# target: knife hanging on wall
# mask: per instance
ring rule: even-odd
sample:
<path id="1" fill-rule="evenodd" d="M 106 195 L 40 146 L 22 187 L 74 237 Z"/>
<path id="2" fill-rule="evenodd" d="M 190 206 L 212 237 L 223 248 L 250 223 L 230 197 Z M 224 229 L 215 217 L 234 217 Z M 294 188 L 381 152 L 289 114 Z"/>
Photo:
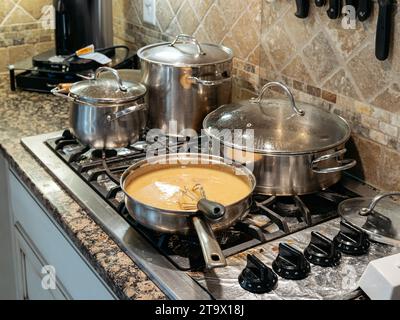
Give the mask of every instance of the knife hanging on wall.
<path id="1" fill-rule="evenodd" d="M 329 0 L 329 7 L 327 11 L 327 14 L 330 19 L 336 19 L 340 16 L 342 7 L 341 4 L 341 0 Z"/>
<path id="2" fill-rule="evenodd" d="M 315 0 L 315 5 L 318 7 L 322 7 L 326 4 L 326 0 Z"/>
<path id="3" fill-rule="evenodd" d="M 309 11 L 309 0 L 296 0 L 296 4 L 297 10 L 295 14 L 296 16 L 297 17 L 302 19 L 307 18 Z"/>
<path id="4" fill-rule="evenodd" d="M 357 16 L 359 20 L 359 21 L 363 21 L 367 20 L 370 16 L 372 11 L 372 0 L 359 0 L 357 11 Z"/>
<path id="5" fill-rule="evenodd" d="M 376 37 L 376 41 L 375 54 L 377 59 L 383 61 L 387 59 L 389 55 L 391 38 L 392 20 L 394 5 L 393 0 L 378 0 L 379 8 L 378 20 L 377 24 Z"/>

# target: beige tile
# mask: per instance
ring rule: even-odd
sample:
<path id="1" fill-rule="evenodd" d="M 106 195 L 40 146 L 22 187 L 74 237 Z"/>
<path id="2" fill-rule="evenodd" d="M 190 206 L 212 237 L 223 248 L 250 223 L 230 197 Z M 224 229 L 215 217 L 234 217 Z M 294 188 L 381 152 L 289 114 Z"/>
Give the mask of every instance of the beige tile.
<path id="1" fill-rule="evenodd" d="M 35 22 L 35 19 L 34 19 L 27 13 L 24 10 L 17 6 L 11 13 L 9 16 L 4 19 L 3 24 L 3 25 L 7 25 L 22 24 Z"/>
<path id="2" fill-rule="evenodd" d="M 0 3 L 0 24 L 10 11 L 11 11 L 15 4 L 11 1 L 13 0 L 1 0 Z"/>
<path id="3" fill-rule="evenodd" d="M 328 78 L 334 71 L 338 69 L 339 63 L 336 57 L 335 53 L 325 35 L 322 31 L 303 49 L 303 55 L 309 70 L 313 74 L 313 78 L 318 82 L 320 82 Z"/>
<path id="4" fill-rule="evenodd" d="M 9 53 L 8 48 L 0 48 L 0 73 L 6 72 L 8 68 L 9 62 Z"/>
<path id="5" fill-rule="evenodd" d="M 53 5 L 53 1 L 49 0 L 20 0 L 19 5 L 29 13 L 34 19 L 38 19 L 42 16 L 43 12 L 45 6 Z"/>
<path id="6" fill-rule="evenodd" d="M 177 18 L 181 27 L 183 33 L 187 34 L 192 35 L 197 28 L 199 24 L 199 22 L 191 6 L 187 0 L 182 6 L 179 11 L 177 15 Z"/>
<path id="7" fill-rule="evenodd" d="M 175 13 L 177 13 L 180 7 L 185 0 L 162 0 L 165 1 L 169 1 L 170 4 L 172 9 L 173 9 Z M 137 0 L 136 0 L 134 1 L 141 2 Z"/>
<path id="8" fill-rule="evenodd" d="M 24 59 L 32 57 L 35 53 L 35 49 L 34 45 L 29 44 L 31 45 L 27 45 L 15 46 L 9 47 L 9 60 L 10 64 L 20 61 Z"/>
<path id="9" fill-rule="evenodd" d="M 196 15 L 200 21 L 201 21 L 209 9 L 211 5 L 216 1 L 214 0 L 188 0 Z"/>
<path id="10" fill-rule="evenodd" d="M 228 31 L 228 29 L 225 21 L 223 12 L 214 4 L 211 7 L 204 19 L 203 26 L 209 36 L 210 40 L 214 43 L 220 43 Z"/>
<path id="11" fill-rule="evenodd" d="M 169 1 L 161 0 L 157 0 L 157 4 L 156 15 L 162 31 L 166 31 L 168 27 L 175 15 L 170 6 L 168 2 Z"/>
<path id="12" fill-rule="evenodd" d="M 327 80 L 323 87 L 328 90 L 338 94 L 350 97 L 355 99 L 359 99 L 360 98 L 348 74 L 342 69 L 339 70 L 339 71 L 335 73 L 332 77 Z"/>
<path id="13" fill-rule="evenodd" d="M 226 22 L 228 26 L 232 26 L 243 13 L 245 11 L 247 11 L 248 1 L 238 0 L 217 0 L 216 3 L 224 14 L 226 21 Z M 199 1 L 197 0 L 191 0 L 194 1 Z M 260 10 L 259 13 L 261 12 Z"/>
<path id="14" fill-rule="evenodd" d="M 309 73 L 300 56 L 296 56 L 282 71 L 282 74 L 301 82 L 310 84 L 314 84 L 314 82 L 311 77 Z"/>
<path id="15" fill-rule="evenodd" d="M 395 83 L 386 89 L 374 99 L 373 104 L 378 107 L 386 110 L 392 112 L 399 112 L 400 110 L 400 81 L 399 83 Z"/>

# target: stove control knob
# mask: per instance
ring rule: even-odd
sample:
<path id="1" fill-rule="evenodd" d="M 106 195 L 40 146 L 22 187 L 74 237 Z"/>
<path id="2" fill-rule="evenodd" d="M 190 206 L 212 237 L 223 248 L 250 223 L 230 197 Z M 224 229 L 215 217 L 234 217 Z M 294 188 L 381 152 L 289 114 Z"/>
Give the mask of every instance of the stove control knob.
<path id="1" fill-rule="evenodd" d="M 300 280 L 306 278 L 310 272 L 311 268 L 309 263 L 301 252 L 295 248 L 285 243 L 279 243 L 279 253 L 277 257 L 272 264 L 273 269 L 277 274 L 283 278 L 293 280 Z"/>
<path id="2" fill-rule="evenodd" d="M 350 255 L 356 256 L 365 254 L 369 251 L 370 243 L 367 234 L 363 230 L 347 221 L 342 220 L 340 224 L 340 232 L 335 236 L 334 241 L 336 248 L 343 253 Z"/>
<path id="3" fill-rule="evenodd" d="M 311 240 L 304 252 L 304 255 L 307 260 L 313 264 L 323 267 L 331 267 L 340 265 L 341 254 L 335 247 L 334 242 L 320 233 L 312 231 L 311 234 Z"/>
<path id="4" fill-rule="evenodd" d="M 239 283 L 242 288 L 250 292 L 259 294 L 263 293 L 267 293 L 274 289 L 277 283 L 278 279 L 277 275 L 267 266 L 255 256 L 250 254 L 247 257 L 247 263 L 246 267 L 239 276 Z"/>

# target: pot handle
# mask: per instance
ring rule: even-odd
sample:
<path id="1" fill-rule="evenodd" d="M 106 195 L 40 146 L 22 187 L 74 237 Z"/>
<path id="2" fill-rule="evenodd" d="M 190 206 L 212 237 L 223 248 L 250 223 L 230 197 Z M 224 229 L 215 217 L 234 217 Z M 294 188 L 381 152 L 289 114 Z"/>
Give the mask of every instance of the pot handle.
<path id="1" fill-rule="evenodd" d="M 194 76 L 190 76 L 192 77 L 187 78 L 197 84 L 200 84 L 204 86 L 215 86 L 223 84 L 232 80 L 232 77 L 229 77 L 217 80 L 204 80 Z"/>
<path id="2" fill-rule="evenodd" d="M 290 90 L 287 86 L 280 82 L 269 82 L 263 86 L 259 95 L 257 98 L 251 100 L 252 103 L 256 103 L 260 104 L 264 95 L 269 88 L 274 87 L 278 87 L 282 89 L 285 93 L 289 100 L 292 108 L 295 113 L 300 116 L 304 116 L 305 115 L 305 111 L 297 107 L 294 97 Z"/>
<path id="3" fill-rule="evenodd" d="M 192 219 L 193 224 L 198 236 L 203 254 L 207 270 L 210 269 L 219 267 L 223 267 L 227 265 L 226 260 L 219 245 L 209 224 L 199 217 L 194 216 Z"/>
<path id="4" fill-rule="evenodd" d="M 369 208 L 362 208 L 359 213 L 360 215 L 365 216 L 369 215 L 374 209 L 378 202 L 382 199 L 386 197 L 393 196 L 400 196 L 400 192 L 388 192 L 386 193 L 380 194 L 374 197 L 368 207 Z"/>
<path id="5" fill-rule="evenodd" d="M 65 84 L 60 84 L 56 87 L 52 89 L 51 90 L 50 92 L 54 95 L 60 97 L 68 99 L 72 101 L 74 101 L 74 100 L 69 94 L 69 90 L 72 85 L 67 83 Z"/>
<path id="6" fill-rule="evenodd" d="M 172 47 L 174 47 L 176 43 L 180 40 L 184 42 L 188 42 L 193 44 L 196 46 L 198 53 L 198 55 L 206 55 L 206 54 L 201 47 L 198 41 L 195 37 L 185 34 L 180 34 L 176 36 L 176 37 L 170 45 Z"/>
<path id="7" fill-rule="evenodd" d="M 116 120 L 129 114 L 147 107 L 147 104 L 136 104 L 132 106 L 124 109 L 120 111 L 115 112 L 107 115 L 106 118 L 106 122 L 111 122 Z"/>
<path id="8" fill-rule="evenodd" d="M 334 173 L 344 171 L 349 169 L 355 166 L 357 162 L 355 161 L 357 160 L 349 159 L 340 160 L 337 158 L 343 155 L 348 151 L 345 148 L 330 154 L 324 155 L 312 161 L 312 171 L 319 174 L 323 174 Z M 325 168 L 320 169 L 317 167 L 318 163 L 329 160 L 335 158 L 336 158 L 338 163 L 341 165 L 337 167 Z"/>
<path id="9" fill-rule="evenodd" d="M 114 76 L 118 83 L 119 87 L 120 90 L 125 92 L 126 90 L 127 92 L 127 87 L 124 85 L 122 80 L 117 70 L 109 67 L 101 67 L 97 69 L 95 73 L 95 79 L 98 79 L 101 73 L 106 72 L 111 72 Z"/>

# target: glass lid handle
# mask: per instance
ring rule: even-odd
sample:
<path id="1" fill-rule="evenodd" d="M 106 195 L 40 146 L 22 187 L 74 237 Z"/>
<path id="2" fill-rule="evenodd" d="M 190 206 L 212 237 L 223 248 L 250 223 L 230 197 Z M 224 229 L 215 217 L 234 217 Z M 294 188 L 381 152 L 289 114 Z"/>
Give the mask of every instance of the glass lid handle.
<path id="1" fill-rule="evenodd" d="M 95 75 L 95 79 L 98 79 L 101 73 L 106 72 L 111 72 L 114 76 L 118 83 L 119 89 L 124 92 L 127 91 L 127 87 L 124 85 L 118 71 L 115 69 L 108 67 L 101 67 L 97 69 Z"/>
<path id="2" fill-rule="evenodd" d="M 304 116 L 305 114 L 304 110 L 298 108 L 295 102 L 294 96 L 293 95 L 288 87 L 280 82 L 269 82 L 263 86 L 259 95 L 258 98 L 252 100 L 252 102 L 257 103 L 261 103 L 263 97 L 268 89 L 272 87 L 277 87 L 282 88 L 289 100 L 292 108 L 296 114 L 300 116 Z"/>
<path id="3" fill-rule="evenodd" d="M 363 216 L 367 216 L 368 215 L 372 212 L 379 201 L 384 198 L 390 196 L 396 196 L 394 195 L 400 196 L 400 192 L 389 192 L 381 194 L 380 194 L 374 197 L 371 202 L 368 208 L 361 208 L 359 214 Z"/>
<path id="4" fill-rule="evenodd" d="M 177 41 L 188 42 L 193 44 L 196 46 L 198 53 L 198 55 L 206 55 L 206 54 L 201 47 L 198 41 L 195 37 L 185 34 L 180 34 L 176 36 L 176 37 L 170 45 L 172 47 L 173 47 L 179 42 Z"/>

